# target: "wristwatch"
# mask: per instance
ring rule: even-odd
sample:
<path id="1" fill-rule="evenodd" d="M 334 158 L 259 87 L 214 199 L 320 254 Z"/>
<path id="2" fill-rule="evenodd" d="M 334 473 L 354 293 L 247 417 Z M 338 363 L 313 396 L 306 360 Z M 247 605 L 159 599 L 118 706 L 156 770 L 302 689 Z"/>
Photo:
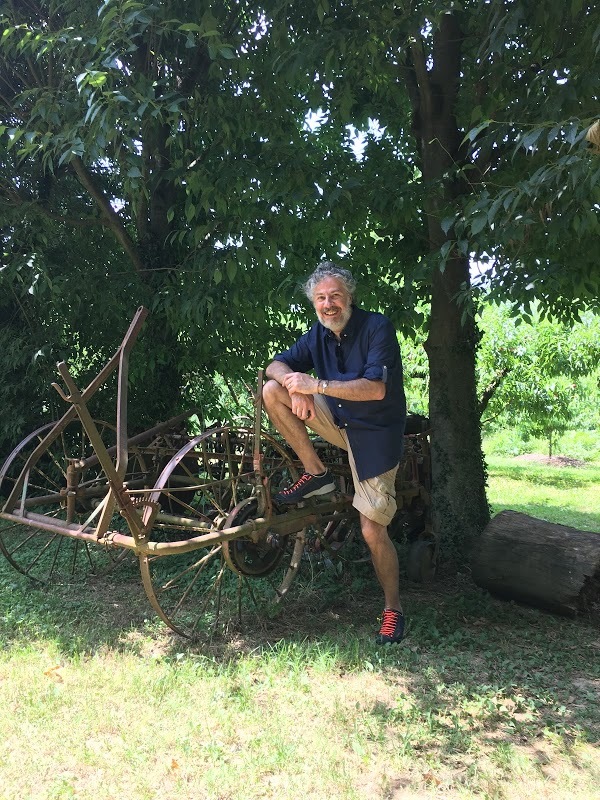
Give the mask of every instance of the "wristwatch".
<path id="1" fill-rule="evenodd" d="M 321 384 L 321 394 L 325 394 L 329 383 L 329 381 L 325 380 L 324 380 L 320 382 Z"/>

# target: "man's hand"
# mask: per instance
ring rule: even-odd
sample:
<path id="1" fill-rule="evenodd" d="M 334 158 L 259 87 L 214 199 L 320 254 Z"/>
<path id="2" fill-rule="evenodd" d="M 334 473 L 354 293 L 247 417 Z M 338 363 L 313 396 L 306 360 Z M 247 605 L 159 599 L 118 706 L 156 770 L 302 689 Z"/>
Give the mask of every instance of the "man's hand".
<path id="1" fill-rule="evenodd" d="M 315 411 L 314 400 L 311 395 L 305 395 L 297 393 L 290 394 L 291 402 L 291 410 L 301 421 L 309 421 L 315 417 Z"/>
<path id="2" fill-rule="evenodd" d="M 281 383 L 287 390 L 292 398 L 295 394 L 308 395 L 312 395 L 316 393 L 318 388 L 318 381 L 309 375 L 299 372 L 291 372 L 285 375 Z"/>

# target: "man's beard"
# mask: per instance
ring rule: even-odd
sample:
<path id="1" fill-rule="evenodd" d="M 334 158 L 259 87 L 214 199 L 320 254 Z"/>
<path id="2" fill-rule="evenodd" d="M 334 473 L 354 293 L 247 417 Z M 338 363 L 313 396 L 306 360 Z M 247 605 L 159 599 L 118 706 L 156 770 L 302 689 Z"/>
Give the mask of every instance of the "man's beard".
<path id="1" fill-rule="evenodd" d="M 325 315 L 317 314 L 319 320 L 322 325 L 334 333 L 338 333 L 344 329 L 350 319 L 352 311 L 352 307 L 350 305 L 341 311 L 341 316 L 335 319 L 331 319 Z"/>

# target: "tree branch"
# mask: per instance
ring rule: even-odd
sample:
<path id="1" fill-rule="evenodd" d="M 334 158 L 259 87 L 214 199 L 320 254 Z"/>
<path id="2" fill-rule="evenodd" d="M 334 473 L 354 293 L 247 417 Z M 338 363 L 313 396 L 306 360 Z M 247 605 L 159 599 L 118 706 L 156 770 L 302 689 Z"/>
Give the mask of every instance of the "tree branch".
<path id="1" fill-rule="evenodd" d="M 483 392 L 479 405 L 480 417 L 484 413 L 490 401 L 505 377 L 514 367 L 506 366 L 497 374 Z"/>
<path id="2" fill-rule="evenodd" d="M 74 227 L 85 228 L 92 226 L 103 226 L 108 227 L 108 223 L 105 219 L 94 217 L 75 218 L 54 212 L 41 202 L 31 198 L 25 197 L 15 186 L 8 182 L 0 182 L 0 197 L 4 197 L 10 203 L 17 206 L 28 206 L 33 208 L 44 216 L 55 221 L 61 222 Z"/>
<path id="3" fill-rule="evenodd" d="M 115 237 L 121 245 L 130 259 L 136 272 L 141 275 L 144 271 L 144 265 L 135 244 L 127 232 L 119 216 L 112 207 L 109 200 L 105 194 L 96 184 L 92 176 L 85 166 L 80 157 L 76 156 L 71 163 L 75 172 L 81 183 L 99 207 Z"/>
<path id="4" fill-rule="evenodd" d="M 456 12 L 442 14 L 439 30 L 435 36 L 434 53 L 432 75 L 432 80 L 442 88 L 441 94 L 446 102 L 446 113 L 453 113 L 458 92 L 462 53 L 462 44 L 464 37 Z"/>

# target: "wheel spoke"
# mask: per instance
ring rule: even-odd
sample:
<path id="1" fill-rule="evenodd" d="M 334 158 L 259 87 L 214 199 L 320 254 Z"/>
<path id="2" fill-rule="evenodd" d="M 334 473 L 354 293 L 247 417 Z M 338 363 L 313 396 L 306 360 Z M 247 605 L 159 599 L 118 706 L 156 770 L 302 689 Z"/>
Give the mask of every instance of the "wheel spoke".
<path id="1" fill-rule="evenodd" d="M 65 428 L 47 447 L 32 466 L 24 484 L 25 516 L 32 508 L 60 526 L 72 521 L 81 524 L 99 516 L 94 512 L 108 492 L 109 486 L 108 480 L 98 460 L 92 462 L 93 466 L 78 467 L 74 502 L 70 516 L 66 504 L 67 468 L 71 459 L 83 462 L 95 453 L 80 420 L 73 420 Z M 123 561 L 122 551 L 88 543 L 55 531 L 45 531 L 32 525 L 0 520 L 0 550 L 15 568 L 36 581 L 43 582 L 64 578 L 84 577 L 90 573 L 97 573 Z M 26 439 L 11 455 L 0 471 L 0 484 L 3 496 L 9 496 L 29 458 L 52 428 L 51 423 Z M 116 431 L 106 423 L 100 422 L 96 424 L 106 448 L 116 445 Z M 144 470 L 135 454 L 131 454 L 126 480 L 133 476 L 141 478 Z M 121 517 L 115 514 L 114 526 L 122 526 Z M 12 513 L 19 513 L 20 499 Z"/>
<path id="2" fill-rule="evenodd" d="M 282 536 L 280 546 L 272 546 L 266 534 L 257 541 L 246 539 L 225 540 L 217 546 L 200 547 L 186 554 L 140 556 L 140 569 L 149 600 L 161 618 L 174 630 L 187 636 L 211 636 L 219 629 L 224 631 L 234 619 L 240 620 L 242 607 L 248 603 L 258 611 L 284 594 L 279 588 L 290 570 L 290 561 L 298 544 L 296 535 Z M 259 506 L 256 490 L 258 479 L 253 470 L 254 431 L 224 427 L 210 430 L 185 445 L 164 469 L 151 496 L 157 498 L 162 508 L 150 536 L 153 542 L 168 542 L 182 539 L 181 531 L 207 525 L 209 530 L 219 533 L 256 517 Z M 263 443 L 263 463 L 267 479 L 275 490 L 280 486 L 294 481 L 297 474 L 292 461 L 280 445 L 269 436 Z"/>

